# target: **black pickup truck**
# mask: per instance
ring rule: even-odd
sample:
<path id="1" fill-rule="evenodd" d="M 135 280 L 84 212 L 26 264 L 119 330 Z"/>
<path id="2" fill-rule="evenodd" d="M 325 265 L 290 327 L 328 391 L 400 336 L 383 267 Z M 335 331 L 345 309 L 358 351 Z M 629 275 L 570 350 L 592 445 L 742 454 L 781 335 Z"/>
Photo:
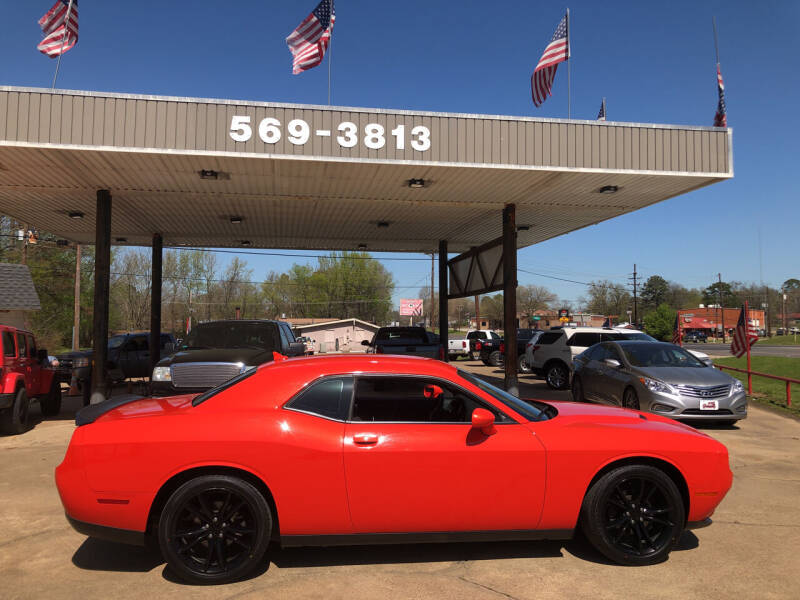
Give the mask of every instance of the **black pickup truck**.
<path id="1" fill-rule="evenodd" d="M 498 339 L 490 339 L 481 342 L 480 357 L 481 361 L 486 365 L 496 367 L 504 364 L 504 357 L 505 347 L 504 338 Z M 534 329 L 517 329 L 517 357 L 518 371 L 524 373 L 529 373 L 530 370 L 525 359 L 526 343 L 540 330 Z"/>
<path id="2" fill-rule="evenodd" d="M 296 340 L 289 324 L 281 321 L 261 320 L 225 320 L 197 324 L 178 347 L 174 354 L 158 362 L 151 376 L 151 394 L 155 396 L 166 396 L 202 392 L 221 384 L 242 373 L 272 360 L 274 352 L 287 356 L 304 356 L 306 345 Z"/>
<path id="3" fill-rule="evenodd" d="M 398 354 L 420 356 L 437 359 L 442 358 L 443 353 L 437 336 L 421 327 L 381 327 L 371 341 L 363 340 L 362 345 L 366 346 L 366 353 L 383 354 Z"/>

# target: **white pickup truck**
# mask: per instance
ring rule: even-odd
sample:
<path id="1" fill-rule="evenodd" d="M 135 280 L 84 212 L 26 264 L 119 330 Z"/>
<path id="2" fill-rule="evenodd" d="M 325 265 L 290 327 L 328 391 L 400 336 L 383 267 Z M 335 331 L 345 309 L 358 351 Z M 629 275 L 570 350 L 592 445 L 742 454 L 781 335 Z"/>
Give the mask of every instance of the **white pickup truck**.
<path id="1" fill-rule="evenodd" d="M 479 360 L 480 348 L 476 348 L 476 344 L 483 340 L 492 339 L 501 339 L 501 336 L 492 330 L 470 330 L 463 339 L 456 339 L 448 340 L 448 357 L 451 362 L 462 356 L 467 357 L 473 360 Z"/>

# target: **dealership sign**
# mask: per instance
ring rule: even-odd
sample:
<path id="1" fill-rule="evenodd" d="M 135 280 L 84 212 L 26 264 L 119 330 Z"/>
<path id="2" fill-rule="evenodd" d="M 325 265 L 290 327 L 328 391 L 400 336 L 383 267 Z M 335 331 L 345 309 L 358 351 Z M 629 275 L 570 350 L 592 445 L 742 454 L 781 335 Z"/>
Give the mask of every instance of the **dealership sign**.
<path id="1" fill-rule="evenodd" d="M 400 307 L 399 314 L 402 316 L 422 316 L 423 312 L 423 299 L 400 299 Z"/>

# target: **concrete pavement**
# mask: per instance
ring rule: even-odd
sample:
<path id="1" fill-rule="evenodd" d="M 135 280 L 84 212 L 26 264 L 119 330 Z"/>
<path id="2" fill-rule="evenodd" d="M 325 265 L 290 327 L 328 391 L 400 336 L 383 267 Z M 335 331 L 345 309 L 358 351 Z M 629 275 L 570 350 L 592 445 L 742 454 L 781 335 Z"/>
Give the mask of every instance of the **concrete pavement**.
<path id="1" fill-rule="evenodd" d="M 22 436 L 0 438 L 0 598 L 185 598 L 187 594 L 194 598 L 422 598 L 450 599 L 649 598 L 796 598 L 800 535 L 797 504 L 800 493 L 800 423 L 753 406 L 749 418 L 735 427 L 704 430 L 728 446 L 735 478 L 733 488 L 716 513 L 713 526 L 685 534 L 667 562 L 652 567 L 634 568 L 612 565 L 581 540 L 559 543 L 507 543 L 375 546 L 347 548 L 272 550 L 261 574 L 246 581 L 219 587 L 193 587 L 177 582 L 154 551 L 86 539 L 67 525 L 53 481 L 53 470 L 62 458 L 74 426 L 72 418 L 80 399 L 66 399 L 63 417 L 42 421 Z M 546 399 L 567 398 L 567 393 L 548 390 L 542 381 L 522 376 L 522 395 Z M 499 370 L 459 361 L 459 365 L 493 379 L 503 380 Z M 476 505 L 475 511 L 492 509 Z"/>

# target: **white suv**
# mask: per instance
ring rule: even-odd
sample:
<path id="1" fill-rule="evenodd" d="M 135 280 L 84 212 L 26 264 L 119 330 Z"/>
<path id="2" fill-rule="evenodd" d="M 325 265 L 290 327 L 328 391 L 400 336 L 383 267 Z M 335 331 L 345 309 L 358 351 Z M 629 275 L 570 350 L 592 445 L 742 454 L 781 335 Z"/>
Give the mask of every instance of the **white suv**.
<path id="1" fill-rule="evenodd" d="M 528 364 L 532 366 L 532 372 L 544 378 L 549 387 L 556 389 L 566 389 L 569 385 L 570 377 L 573 367 L 573 357 L 581 353 L 594 344 L 607 341 L 628 339 L 655 340 L 650 336 L 636 330 L 624 331 L 607 328 L 577 327 L 565 327 L 558 329 L 554 329 L 544 332 L 538 339 L 534 345 L 526 348 L 526 357 Z"/>

